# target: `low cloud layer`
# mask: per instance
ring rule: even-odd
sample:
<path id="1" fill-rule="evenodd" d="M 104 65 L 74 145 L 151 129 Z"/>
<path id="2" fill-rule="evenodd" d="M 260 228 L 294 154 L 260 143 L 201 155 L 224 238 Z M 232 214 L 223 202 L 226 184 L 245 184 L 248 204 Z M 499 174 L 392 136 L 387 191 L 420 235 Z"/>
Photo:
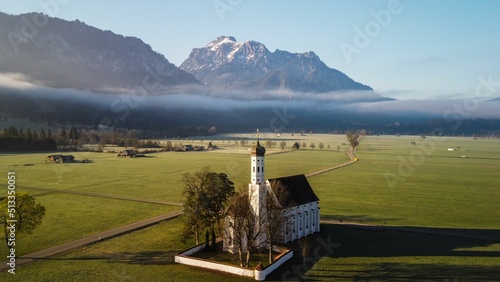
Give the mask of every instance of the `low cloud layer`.
<path id="1" fill-rule="evenodd" d="M 500 102 L 494 102 L 472 98 L 449 100 L 400 100 L 369 102 L 355 102 L 361 100 L 368 100 L 377 94 L 362 92 L 304 93 L 285 91 L 271 91 L 256 93 L 242 92 L 227 92 L 208 90 L 198 92 L 194 94 L 185 94 L 187 89 L 176 89 L 177 94 L 148 96 L 146 92 L 136 90 L 126 94 L 103 94 L 71 89 L 56 89 L 40 87 L 25 82 L 22 77 L 9 76 L 1 75 L 0 80 L 0 92 L 23 96 L 35 100 L 63 100 L 73 103 L 84 102 L 104 109 L 117 110 L 126 108 L 130 111 L 137 109 L 157 108 L 172 109 L 203 109 L 224 110 L 268 108 L 281 108 L 285 107 L 300 110 L 339 113 L 337 114 L 347 113 L 359 115 L 381 115 L 407 118 L 420 117 L 455 119 L 473 119 L 477 118 L 494 119 L 500 119 Z M 3 95 L 1 99 L 8 99 Z"/>

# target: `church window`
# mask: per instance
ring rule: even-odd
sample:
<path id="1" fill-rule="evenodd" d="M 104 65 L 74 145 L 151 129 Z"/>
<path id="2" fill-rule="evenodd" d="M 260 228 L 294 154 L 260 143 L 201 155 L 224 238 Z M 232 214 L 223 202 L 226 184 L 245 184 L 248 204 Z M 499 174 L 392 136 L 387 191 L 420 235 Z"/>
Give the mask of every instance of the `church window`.
<path id="1" fill-rule="evenodd" d="M 257 167 L 257 172 L 260 172 L 260 167 Z"/>
<path id="2" fill-rule="evenodd" d="M 255 172 L 255 165 L 253 168 L 253 172 Z"/>

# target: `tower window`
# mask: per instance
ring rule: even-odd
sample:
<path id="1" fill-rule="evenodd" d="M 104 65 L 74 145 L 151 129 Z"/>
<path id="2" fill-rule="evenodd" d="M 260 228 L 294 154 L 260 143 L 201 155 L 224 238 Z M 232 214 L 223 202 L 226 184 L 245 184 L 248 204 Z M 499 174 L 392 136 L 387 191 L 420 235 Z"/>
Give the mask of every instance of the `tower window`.
<path id="1" fill-rule="evenodd" d="M 255 172 L 255 165 L 253 168 L 253 172 Z"/>
<path id="2" fill-rule="evenodd" d="M 257 172 L 260 172 L 260 167 L 257 167 Z"/>

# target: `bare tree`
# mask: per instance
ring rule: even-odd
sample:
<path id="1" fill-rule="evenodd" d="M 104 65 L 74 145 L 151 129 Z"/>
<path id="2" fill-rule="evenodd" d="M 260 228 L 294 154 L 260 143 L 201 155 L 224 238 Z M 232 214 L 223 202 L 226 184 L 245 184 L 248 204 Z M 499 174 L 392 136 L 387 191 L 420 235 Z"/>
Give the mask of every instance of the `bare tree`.
<path id="1" fill-rule="evenodd" d="M 307 145 L 306 142 L 302 142 L 301 146 L 303 150 L 304 149 L 308 146 Z"/>
<path id="2" fill-rule="evenodd" d="M 274 260 L 273 253 L 274 243 L 279 240 L 284 238 L 283 229 L 287 219 L 285 214 L 285 210 L 280 203 L 288 197 L 286 187 L 279 181 L 274 181 L 270 183 L 272 188 L 267 191 L 265 204 L 264 205 L 264 212 L 262 225 L 266 236 L 269 254 L 269 263 L 272 263 Z"/>
<path id="3" fill-rule="evenodd" d="M 271 139 L 267 139 L 266 142 L 266 147 L 271 148 L 272 148 L 273 144 L 273 141 Z"/>
<path id="4" fill-rule="evenodd" d="M 286 142 L 285 141 L 281 141 L 280 144 L 281 149 L 284 150 L 285 146 L 286 146 Z"/>
<path id="5" fill-rule="evenodd" d="M 256 246 L 257 240 L 261 233 L 259 222 L 255 213 L 251 206 L 252 199 L 250 197 L 248 193 L 241 192 L 233 196 L 231 208 L 227 211 L 230 216 L 229 228 L 224 229 L 226 238 L 231 238 L 230 244 L 236 248 L 238 252 L 238 257 L 240 262 L 240 266 L 244 267 L 248 267 L 251 256 L 252 250 L 261 246 Z"/>
<path id="6" fill-rule="evenodd" d="M 309 242 L 308 237 L 301 237 L 303 238 L 299 239 L 299 245 L 302 259 L 303 259 L 304 263 L 308 256 L 310 251 L 310 247 L 311 247 Z"/>
<path id="7" fill-rule="evenodd" d="M 240 145 L 243 147 L 247 145 L 248 144 L 248 140 L 242 139 L 240 141 Z"/>
<path id="8" fill-rule="evenodd" d="M 351 147 L 352 147 L 354 151 L 359 144 L 359 133 L 354 133 L 351 131 L 347 131 L 346 134 L 346 136 L 349 142 Z"/>

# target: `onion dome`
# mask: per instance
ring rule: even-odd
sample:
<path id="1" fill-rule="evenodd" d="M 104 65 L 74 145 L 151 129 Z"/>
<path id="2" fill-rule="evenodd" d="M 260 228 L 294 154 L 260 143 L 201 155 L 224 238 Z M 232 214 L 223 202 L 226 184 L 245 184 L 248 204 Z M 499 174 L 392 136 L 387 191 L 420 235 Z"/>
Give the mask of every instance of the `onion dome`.
<path id="1" fill-rule="evenodd" d="M 253 156 L 254 155 L 259 156 L 264 156 L 266 151 L 266 149 L 261 145 L 260 144 L 258 140 L 257 143 L 254 147 L 253 147 L 251 152 Z"/>

